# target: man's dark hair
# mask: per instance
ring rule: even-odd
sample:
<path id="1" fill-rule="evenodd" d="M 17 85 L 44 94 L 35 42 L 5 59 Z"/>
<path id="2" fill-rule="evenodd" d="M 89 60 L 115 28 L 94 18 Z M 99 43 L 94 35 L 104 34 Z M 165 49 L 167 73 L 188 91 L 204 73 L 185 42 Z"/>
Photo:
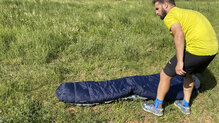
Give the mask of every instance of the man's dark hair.
<path id="1" fill-rule="evenodd" d="M 173 5 L 177 5 L 175 4 L 175 0 L 152 0 L 153 5 L 154 4 L 157 2 L 164 4 L 162 3 L 167 2 Z"/>

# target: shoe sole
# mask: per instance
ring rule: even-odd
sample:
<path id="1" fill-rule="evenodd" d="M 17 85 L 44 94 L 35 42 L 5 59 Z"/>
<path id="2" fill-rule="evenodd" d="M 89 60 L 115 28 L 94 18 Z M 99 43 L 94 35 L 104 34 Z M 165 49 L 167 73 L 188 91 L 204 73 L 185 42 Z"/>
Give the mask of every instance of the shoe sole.
<path id="1" fill-rule="evenodd" d="M 142 104 L 143 111 L 144 110 L 148 112 L 152 113 L 157 116 L 163 116 L 163 114 L 160 114 L 160 115 L 150 111 L 144 108 Z"/>
<path id="2" fill-rule="evenodd" d="M 187 115 L 191 113 L 182 112 L 184 111 L 182 110 L 181 109 L 178 105 L 174 103 L 175 106 L 180 109 L 182 113 Z"/>

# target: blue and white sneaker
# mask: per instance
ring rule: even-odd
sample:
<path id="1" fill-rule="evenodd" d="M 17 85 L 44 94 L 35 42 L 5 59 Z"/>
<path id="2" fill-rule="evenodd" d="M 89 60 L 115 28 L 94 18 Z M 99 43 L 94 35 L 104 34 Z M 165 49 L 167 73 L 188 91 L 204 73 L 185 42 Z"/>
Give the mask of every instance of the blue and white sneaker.
<path id="1" fill-rule="evenodd" d="M 183 100 L 176 100 L 174 103 L 175 106 L 179 108 L 182 112 L 182 113 L 186 114 L 190 114 L 190 107 L 187 107 L 183 106 Z"/>
<path id="2" fill-rule="evenodd" d="M 155 108 L 155 104 L 153 103 L 145 103 L 145 102 L 142 104 L 142 108 L 146 111 L 152 113 L 157 116 L 162 116 L 163 114 L 163 108 Z"/>

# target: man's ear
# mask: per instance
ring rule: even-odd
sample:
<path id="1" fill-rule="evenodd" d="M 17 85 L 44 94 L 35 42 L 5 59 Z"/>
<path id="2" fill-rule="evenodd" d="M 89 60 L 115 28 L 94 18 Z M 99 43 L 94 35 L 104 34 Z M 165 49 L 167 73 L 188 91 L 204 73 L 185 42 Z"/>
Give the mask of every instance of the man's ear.
<path id="1" fill-rule="evenodd" d="M 166 10 L 168 8 L 169 4 L 166 2 L 163 3 L 163 8 Z"/>

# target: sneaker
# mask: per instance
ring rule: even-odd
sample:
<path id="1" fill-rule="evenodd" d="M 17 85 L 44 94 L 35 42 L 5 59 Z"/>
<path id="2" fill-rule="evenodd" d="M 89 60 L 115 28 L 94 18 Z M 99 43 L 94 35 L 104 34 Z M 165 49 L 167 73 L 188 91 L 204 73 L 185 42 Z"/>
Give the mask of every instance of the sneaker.
<path id="1" fill-rule="evenodd" d="M 183 100 L 176 100 L 174 103 L 175 106 L 179 108 L 182 112 L 182 113 L 186 114 L 190 114 L 190 107 L 184 107 L 183 104 Z"/>
<path id="2" fill-rule="evenodd" d="M 157 116 L 162 116 L 163 114 L 163 108 L 155 108 L 155 104 L 153 103 L 143 103 L 142 106 L 143 109 L 148 112 L 152 113 Z"/>

